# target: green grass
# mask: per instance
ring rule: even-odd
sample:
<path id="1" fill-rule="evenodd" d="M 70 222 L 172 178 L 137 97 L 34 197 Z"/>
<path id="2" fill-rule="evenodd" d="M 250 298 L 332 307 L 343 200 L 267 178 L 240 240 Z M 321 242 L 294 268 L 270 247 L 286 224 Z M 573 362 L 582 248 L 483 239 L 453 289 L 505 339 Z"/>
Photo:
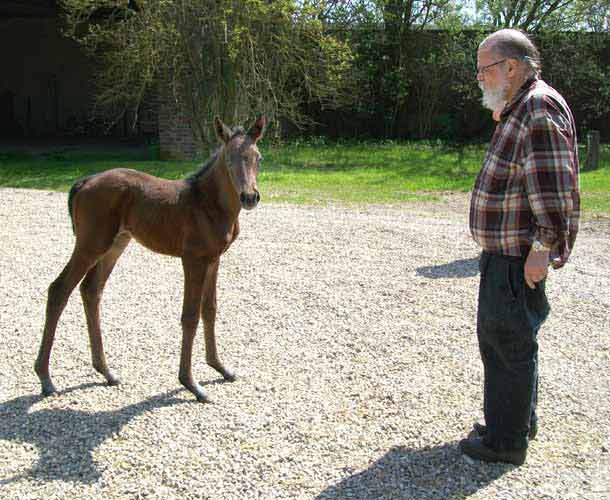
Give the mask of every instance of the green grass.
<path id="1" fill-rule="evenodd" d="M 447 191 L 468 191 L 480 164 L 481 148 L 465 147 L 459 150 L 419 143 L 402 144 L 388 143 L 361 143 L 348 145 L 342 144 L 306 144 L 267 148 L 264 152 L 265 165 L 260 174 L 261 187 L 267 183 L 271 186 L 273 199 L 284 201 L 292 201 L 294 197 L 315 202 L 379 203 L 397 203 L 419 198 L 434 198 L 436 193 Z"/>
<path id="2" fill-rule="evenodd" d="M 583 210 L 585 213 L 589 213 L 593 215 L 610 215 L 610 146 L 602 154 L 601 168 L 594 171 L 586 172 L 581 173 L 580 182 L 581 180 L 581 195 Z"/>
<path id="3" fill-rule="evenodd" d="M 483 145 L 454 146 L 421 142 L 413 143 L 396 143 L 390 142 L 342 144 L 325 142 L 320 140 L 279 146 L 263 144 L 261 148 L 264 158 L 258 182 L 265 201 L 311 204 L 329 203 L 364 204 L 400 203 L 405 201 L 438 199 L 443 192 L 466 192 L 471 189 L 485 152 Z M 0 153 L 0 186 L 67 191 L 77 178 L 114 167 L 130 167 L 169 179 L 180 178 L 197 169 L 197 162 L 149 161 L 141 153 L 114 151 L 58 151 L 45 154 Z M 581 186 L 584 211 L 591 214 L 610 214 L 610 146 L 603 146 L 601 154 L 601 166 L 597 171 L 581 173 Z M 584 161 L 584 149 L 580 155 Z"/>
<path id="4" fill-rule="evenodd" d="M 61 191 L 68 191 L 75 180 L 84 176 L 117 167 L 135 168 L 164 178 L 173 179 L 179 178 L 196 169 L 196 164 L 192 162 L 173 162 L 147 161 L 141 153 L 117 151 L 103 152 L 98 151 L 92 152 L 74 150 L 66 152 L 52 152 L 44 154 L 10 153 L 0 153 L 0 186 Z"/>

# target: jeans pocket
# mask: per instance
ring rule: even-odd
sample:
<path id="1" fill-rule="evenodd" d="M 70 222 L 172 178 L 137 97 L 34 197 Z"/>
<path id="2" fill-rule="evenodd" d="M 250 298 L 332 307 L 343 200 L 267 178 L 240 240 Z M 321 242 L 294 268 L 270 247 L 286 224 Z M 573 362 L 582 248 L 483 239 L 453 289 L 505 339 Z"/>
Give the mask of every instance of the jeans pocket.
<path id="1" fill-rule="evenodd" d="M 479 270 L 481 277 L 484 277 L 490 260 L 490 255 L 485 252 L 480 253 L 479 262 Z"/>
<path id="2" fill-rule="evenodd" d="M 536 284 L 536 289 L 527 289 L 525 293 L 526 303 L 529 318 L 534 328 L 538 328 L 546 319 L 550 311 L 550 307 L 545 292 L 545 279 Z"/>
<path id="3" fill-rule="evenodd" d="M 523 288 L 525 283 L 523 273 L 523 266 L 518 263 L 514 262 L 506 262 L 506 285 L 510 295 L 513 300 L 517 300 L 523 293 Z"/>

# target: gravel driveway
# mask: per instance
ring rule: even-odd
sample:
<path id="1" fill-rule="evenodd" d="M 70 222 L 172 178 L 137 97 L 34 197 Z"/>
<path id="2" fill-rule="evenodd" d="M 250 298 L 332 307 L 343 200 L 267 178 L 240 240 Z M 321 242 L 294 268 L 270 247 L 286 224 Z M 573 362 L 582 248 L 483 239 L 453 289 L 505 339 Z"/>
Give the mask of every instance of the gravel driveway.
<path id="1" fill-rule="evenodd" d="M 461 457 L 456 444 L 481 415 L 482 373 L 474 327 L 478 280 L 477 249 L 468 234 L 466 197 L 455 196 L 437 204 L 355 208 L 264 205 L 241 216 L 242 234 L 222 260 L 219 282 L 218 342 L 221 358 L 239 374 L 236 383 L 223 382 L 204 362 L 203 335 L 198 333 L 193 368 L 215 404 L 199 404 L 178 382 L 182 272 L 179 260 L 153 254 L 133 242 L 117 265 L 104 296 L 102 318 L 109 366 L 124 380 L 120 387 L 107 387 L 91 366 L 85 322 L 78 290 L 72 296 L 59 325 L 50 367 L 60 394 L 42 400 L 32 368 L 40 340 L 48 286 L 68 260 L 74 243 L 64 194 L 0 188 L 1 253 L 0 272 L 0 499 L 56 498 L 367 499 L 439 499 L 468 497 L 478 499 L 610 499 L 610 229 L 606 220 L 584 223 L 571 264 L 550 276 L 548 292 L 553 311 L 541 332 L 540 432 L 523 467 L 489 465 Z"/>

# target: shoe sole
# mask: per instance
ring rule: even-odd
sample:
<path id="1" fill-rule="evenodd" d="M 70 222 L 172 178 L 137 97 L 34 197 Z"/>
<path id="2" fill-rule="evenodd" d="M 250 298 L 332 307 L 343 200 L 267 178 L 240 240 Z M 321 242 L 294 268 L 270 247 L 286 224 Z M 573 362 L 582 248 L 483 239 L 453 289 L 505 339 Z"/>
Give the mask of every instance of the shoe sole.
<path id="1" fill-rule="evenodd" d="M 477 423 L 476 422 L 473 426 L 472 434 L 476 436 L 483 437 L 486 435 L 487 430 L 485 425 Z M 537 426 L 532 433 L 532 430 L 528 435 L 528 439 L 531 440 L 535 440 L 537 435 Z"/>
<path id="2" fill-rule="evenodd" d="M 473 459 L 490 463 L 506 463 L 518 466 L 523 465 L 527 454 L 524 453 L 522 457 L 515 457 L 513 458 L 505 455 L 503 456 L 499 453 L 495 452 L 489 448 L 477 447 L 472 446 L 467 438 L 459 443 L 459 447 L 462 453 Z"/>

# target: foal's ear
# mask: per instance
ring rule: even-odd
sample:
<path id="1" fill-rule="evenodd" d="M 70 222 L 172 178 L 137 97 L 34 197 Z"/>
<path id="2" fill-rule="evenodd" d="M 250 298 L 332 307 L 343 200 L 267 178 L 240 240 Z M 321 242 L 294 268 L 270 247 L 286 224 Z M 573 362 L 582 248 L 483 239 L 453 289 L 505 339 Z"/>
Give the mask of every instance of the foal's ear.
<path id="1" fill-rule="evenodd" d="M 256 142 L 262 137 L 264 130 L 266 126 L 266 119 L 262 114 L 250 128 L 247 133 L 251 137 L 254 142 Z"/>
<path id="2" fill-rule="evenodd" d="M 232 133 L 230 129 L 222 122 L 217 114 L 214 118 L 214 129 L 217 136 L 223 143 L 228 143 L 231 138 Z"/>

